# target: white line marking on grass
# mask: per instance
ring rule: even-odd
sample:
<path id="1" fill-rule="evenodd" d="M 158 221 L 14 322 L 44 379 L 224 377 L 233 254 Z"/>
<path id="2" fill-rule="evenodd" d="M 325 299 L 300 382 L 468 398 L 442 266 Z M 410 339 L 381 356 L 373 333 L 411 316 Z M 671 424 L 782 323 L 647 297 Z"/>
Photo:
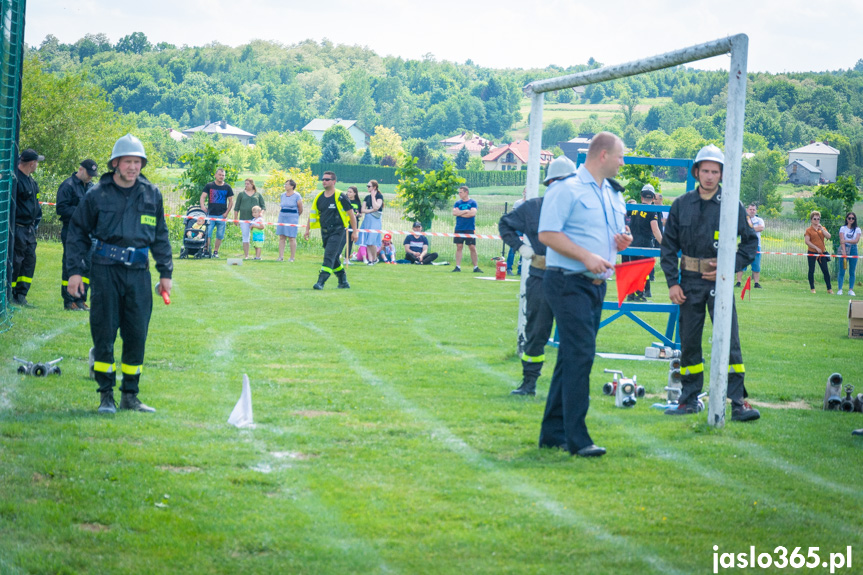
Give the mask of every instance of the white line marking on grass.
<path id="1" fill-rule="evenodd" d="M 335 338 L 314 324 L 303 324 L 307 329 L 316 333 L 336 347 L 340 348 L 338 355 L 345 360 L 344 364 L 362 378 L 365 383 L 381 390 L 387 400 L 418 421 L 422 421 L 430 430 L 430 436 L 442 443 L 455 453 L 463 457 L 467 463 L 490 475 L 504 488 L 537 503 L 549 513 L 569 527 L 573 527 L 590 534 L 597 539 L 623 548 L 627 555 L 640 558 L 657 571 L 667 574 L 676 574 L 681 573 L 658 556 L 652 555 L 643 547 L 626 537 L 613 534 L 576 512 L 567 508 L 540 489 L 524 481 L 515 474 L 499 469 L 494 462 L 485 457 L 459 437 L 452 433 L 446 426 L 425 410 L 416 406 L 399 393 L 394 387 L 378 377 L 373 371 L 362 366 L 361 359 L 345 346 L 337 343 Z M 488 372 L 495 373 L 492 368 L 485 366 Z M 445 345 L 439 348 L 449 350 Z"/>
<path id="2" fill-rule="evenodd" d="M 631 437 L 631 445 L 640 444 L 658 457 L 674 462 L 678 468 L 687 468 L 692 472 L 711 481 L 727 492 L 733 492 L 742 497 L 746 497 L 758 502 L 760 507 L 766 508 L 773 507 L 780 509 L 798 521 L 806 520 L 823 525 L 824 529 L 834 533 L 839 526 L 851 539 L 859 536 L 859 525 L 840 524 L 834 515 L 825 515 L 800 506 L 794 502 L 787 502 L 765 492 L 753 489 L 753 486 L 730 477 L 720 470 L 710 468 L 695 462 L 695 458 L 684 449 L 667 442 L 660 441 L 644 433 L 642 429 L 634 429 L 622 418 L 604 413 L 596 413 L 593 417 L 610 423 Z"/>

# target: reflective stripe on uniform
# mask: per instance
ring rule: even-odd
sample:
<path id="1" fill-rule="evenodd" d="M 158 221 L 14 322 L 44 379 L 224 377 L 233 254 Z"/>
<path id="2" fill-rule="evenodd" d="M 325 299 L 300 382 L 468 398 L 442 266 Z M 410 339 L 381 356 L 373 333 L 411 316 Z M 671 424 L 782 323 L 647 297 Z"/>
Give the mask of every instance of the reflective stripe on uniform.
<path id="1" fill-rule="evenodd" d="M 341 263 L 338 267 L 333 270 L 333 273 L 335 273 L 344 269 L 343 265 Z"/>
<path id="2" fill-rule="evenodd" d="M 331 274 L 334 273 L 332 269 L 325 266 L 322 266 L 321 269 L 322 272 L 326 272 Z"/>
<path id="3" fill-rule="evenodd" d="M 539 356 L 530 356 L 525 353 L 522 354 L 521 360 L 528 363 L 542 363 L 546 360 L 544 354 Z"/>
<path id="4" fill-rule="evenodd" d="M 88 285 L 89 285 L 89 278 L 83 276 L 81 280 L 83 284 Z"/>
<path id="5" fill-rule="evenodd" d="M 68 285 L 68 281 L 64 280 L 61 282 L 63 287 L 69 286 Z"/>
<path id="6" fill-rule="evenodd" d="M 16 279 L 18 283 L 32 283 L 32 277 L 20 276 Z"/>
<path id="7" fill-rule="evenodd" d="M 135 365 L 121 364 L 121 372 L 126 375 L 139 375 L 142 369 L 142 365 Z"/>
<path id="8" fill-rule="evenodd" d="M 108 363 L 95 361 L 93 366 L 93 370 L 97 372 L 106 373 L 114 373 L 116 369 L 116 363 Z"/>
<path id="9" fill-rule="evenodd" d="M 690 366 L 681 366 L 680 372 L 684 375 L 692 375 L 704 372 L 704 366 L 703 362 L 698 364 Z"/>
<path id="10" fill-rule="evenodd" d="M 745 373 L 745 371 L 744 364 L 730 364 L 729 367 L 729 373 Z"/>

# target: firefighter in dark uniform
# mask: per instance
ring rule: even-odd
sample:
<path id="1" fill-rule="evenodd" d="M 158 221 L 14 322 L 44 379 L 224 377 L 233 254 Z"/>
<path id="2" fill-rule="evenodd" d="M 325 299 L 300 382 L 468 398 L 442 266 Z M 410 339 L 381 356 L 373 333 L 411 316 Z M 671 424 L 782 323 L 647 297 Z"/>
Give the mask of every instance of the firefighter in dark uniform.
<path id="1" fill-rule="evenodd" d="M 71 311 L 89 311 L 86 301 L 87 293 L 89 286 L 89 274 L 83 275 L 82 280 L 84 292 L 83 296 L 79 298 L 70 296 L 67 289 L 69 276 L 68 269 L 65 262 L 66 247 L 69 224 L 76 209 L 87 190 L 93 187 L 92 178 L 98 175 L 98 169 L 95 161 L 89 159 L 82 161 L 77 172 L 62 182 L 57 192 L 56 211 L 62 223 L 61 238 L 64 250 L 63 254 L 61 284 L 61 296 L 64 302 L 64 308 Z M 85 263 L 88 270 L 90 260 L 88 252 Z"/>
<path id="2" fill-rule="evenodd" d="M 696 413 L 698 396 L 703 387 L 704 369 L 702 350 L 702 335 L 706 310 L 713 320 L 720 211 L 722 197 L 720 185 L 725 156 L 717 146 L 710 145 L 699 150 L 691 172 L 698 182 L 697 189 L 680 196 L 673 202 L 665 228 L 661 249 L 661 265 L 666 277 L 671 301 L 680 306 L 681 366 L 682 391 L 676 408 L 666 410 L 666 415 L 684 415 Z M 746 402 L 747 392 L 744 385 L 745 372 L 740 346 L 736 309 L 733 306 L 727 396 L 732 402 L 732 421 L 749 421 L 759 419 L 760 413 Z M 737 235 L 741 238 L 736 255 L 735 270 L 741 270 L 754 260 L 758 242 L 757 237 L 748 224 L 742 203 L 739 207 Z M 683 258 L 677 259 L 680 251 Z"/>
<path id="3" fill-rule="evenodd" d="M 14 206 L 14 245 L 12 253 L 12 276 L 11 274 L 12 303 L 32 308 L 26 297 L 32 283 L 36 264 L 36 230 L 42 218 L 42 210 L 38 200 L 39 188 L 32 175 L 45 158 L 31 149 L 26 149 L 20 154 L 16 172 L 16 188 Z"/>
<path id="4" fill-rule="evenodd" d="M 356 242 L 358 238 L 358 227 L 355 213 L 346 195 L 335 188 L 337 178 L 333 172 L 329 171 L 323 173 L 322 179 L 324 190 L 316 195 L 312 205 L 304 236 L 307 241 L 310 235 L 310 229 L 320 228 L 324 250 L 324 257 L 318 280 L 312 287 L 317 290 L 322 290 L 330 275 L 334 273 L 338 279 L 338 288 L 343 289 L 350 288 L 343 265 L 340 260 L 340 255 L 347 241 L 345 230 L 350 226 L 352 233 L 352 241 Z"/>
<path id="5" fill-rule="evenodd" d="M 159 290 L 170 295 L 173 264 L 161 192 L 140 173 L 147 160 L 142 142 L 130 133 L 118 140 L 113 149 L 109 165 L 110 172 L 103 175 L 96 186 L 87 192 L 74 214 L 68 232 L 66 262 L 70 275 L 68 289 L 73 298 L 83 295 L 82 276 L 88 272 L 84 264 L 85 257 L 91 246 L 91 235 L 96 241 L 89 272 L 91 281 L 91 333 L 93 340 L 94 370 L 101 401 L 98 411 L 102 413 L 116 413 L 113 391 L 118 367 L 114 359 L 114 345 L 118 329 L 123 340 L 122 358 L 119 370 L 122 374 L 120 409 L 148 412 L 156 411 L 138 400 L 139 384 L 152 305 L 153 289 L 149 268 L 149 256 L 151 252 L 160 276 Z"/>
<path id="6" fill-rule="evenodd" d="M 530 260 L 529 274 L 525 286 L 526 311 L 525 340 L 521 358 L 523 378 L 519 387 L 511 392 L 511 395 L 535 396 L 537 380 L 540 376 L 545 358 L 544 350 L 552 330 L 554 317 L 543 291 L 546 248 L 538 239 L 539 220 L 543 198 L 539 197 L 525 201 L 517 208 L 501 217 L 499 221 L 499 230 L 504 242 L 514 250 L 517 250 L 523 259 Z M 568 158 L 561 156 L 550 164 L 544 182 L 545 186 L 576 173 L 576 167 Z M 519 229 L 527 238 L 530 243 L 524 243 L 519 236 Z"/>
<path id="7" fill-rule="evenodd" d="M 630 248 L 654 248 L 660 245 L 662 241 L 662 234 L 660 230 L 661 217 L 659 213 L 637 210 L 632 210 L 629 225 L 633 239 Z M 645 302 L 651 295 L 650 282 L 652 278 L 648 277 L 644 290 L 636 292 L 627 296 L 627 301 L 638 302 Z M 651 205 L 656 198 L 655 189 L 651 184 L 646 184 L 641 191 L 641 203 Z M 624 255 L 621 260 L 625 262 L 646 259 L 650 256 Z M 654 275 L 651 270 L 650 276 Z"/>

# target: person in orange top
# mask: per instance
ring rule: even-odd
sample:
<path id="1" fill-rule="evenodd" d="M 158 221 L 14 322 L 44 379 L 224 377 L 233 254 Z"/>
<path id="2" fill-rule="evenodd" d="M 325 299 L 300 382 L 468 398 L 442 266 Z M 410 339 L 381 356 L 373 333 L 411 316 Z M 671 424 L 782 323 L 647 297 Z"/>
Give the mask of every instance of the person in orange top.
<path id="1" fill-rule="evenodd" d="M 810 227 L 806 229 L 804 239 L 808 249 L 808 277 L 811 293 L 816 293 L 814 282 L 814 271 L 816 260 L 822 272 L 825 282 L 828 294 L 833 294 L 831 280 L 828 266 L 829 258 L 825 246 L 825 239 L 831 239 L 831 234 L 820 224 L 821 216 L 820 211 L 812 211 L 809 216 L 810 220 Z"/>

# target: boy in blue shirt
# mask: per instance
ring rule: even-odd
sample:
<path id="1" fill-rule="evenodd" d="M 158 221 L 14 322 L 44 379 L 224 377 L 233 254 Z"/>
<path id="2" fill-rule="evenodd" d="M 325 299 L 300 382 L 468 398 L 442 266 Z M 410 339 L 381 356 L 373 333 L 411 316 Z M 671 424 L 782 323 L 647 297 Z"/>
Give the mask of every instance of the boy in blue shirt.
<path id="1" fill-rule="evenodd" d="M 455 233 L 462 234 L 473 235 L 475 231 L 475 222 L 477 210 L 477 204 L 475 200 L 469 198 L 469 188 L 466 186 L 461 186 L 458 191 L 459 199 L 455 204 L 453 210 L 453 214 L 456 218 Z M 456 246 L 455 267 L 452 272 L 461 272 L 460 264 L 462 260 L 464 244 L 468 246 L 475 273 L 482 273 L 482 271 L 478 266 L 478 258 L 476 248 L 476 238 L 455 237 L 453 241 Z"/>

